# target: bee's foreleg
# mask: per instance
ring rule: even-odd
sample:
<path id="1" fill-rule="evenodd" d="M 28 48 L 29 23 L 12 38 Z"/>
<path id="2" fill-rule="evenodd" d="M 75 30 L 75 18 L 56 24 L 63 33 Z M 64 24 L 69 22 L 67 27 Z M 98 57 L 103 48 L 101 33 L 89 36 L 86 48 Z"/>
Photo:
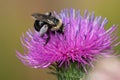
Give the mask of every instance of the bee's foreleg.
<path id="1" fill-rule="evenodd" d="M 50 38 L 50 34 L 48 30 L 47 32 L 47 36 L 48 36 L 44 45 L 45 45 L 49 42 Z"/>
<path id="2" fill-rule="evenodd" d="M 62 23 L 62 27 L 60 29 L 61 33 L 64 34 L 64 25 Z"/>
<path id="3" fill-rule="evenodd" d="M 64 26 L 62 24 L 61 28 L 56 32 L 64 34 Z"/>

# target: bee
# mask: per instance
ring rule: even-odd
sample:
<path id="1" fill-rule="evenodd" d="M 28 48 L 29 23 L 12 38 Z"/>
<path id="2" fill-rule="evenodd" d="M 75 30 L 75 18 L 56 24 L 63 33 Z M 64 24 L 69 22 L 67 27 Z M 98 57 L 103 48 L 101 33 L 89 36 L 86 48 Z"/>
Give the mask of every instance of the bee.
<path id="1" fill-rule="evenodd" d="M 34 28 L 38 33 L 39 31 L 40 37 L 43 37 L 45 33 L 46 35 L 47 33 L 47 38 L 45 44 L 46 45 L 50 39 L 50 32 L 54 33 L 57 32 L 61 34 L 64 34 L 64 26 L 61 19 L 55 18 L 57 17 L 52 16 L 52 13 L 51 12 L 43 14 L 37 13 L 32 14 L 32 16 L 35 20 L 34 24 Z"/>

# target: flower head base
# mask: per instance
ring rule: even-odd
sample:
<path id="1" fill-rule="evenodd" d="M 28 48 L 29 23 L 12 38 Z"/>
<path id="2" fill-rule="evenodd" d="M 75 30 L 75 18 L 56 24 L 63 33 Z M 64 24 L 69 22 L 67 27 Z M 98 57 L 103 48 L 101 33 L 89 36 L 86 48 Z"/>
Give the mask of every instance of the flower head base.
<path id="1" fill-rule="evenodd" d="M 111 53 L 113 46 L 114 46 L 113 41 L 117 40 L 117 37 L 112 33 L 116 30 L 116 26 L 114 25 L 110 28 L 107 30 L 106 31 L 104 27 L 107 22 L 107 18 L 103 19 L 102 18 L 101 16 L 97 17 L 94 17 L 94 13 L 93 13 L 90 15 L 86 10 L 83 18 L 80 14 L 80 10 L 76 11 L 73 9 L 67 10 L 69 9 L 64 9 L 66 10 L 62 10 L 60 14 L 56 14 L 56 12 L 54 12 L 54 16 L 55 16 L 63 21 L 64 27 L 64 35 L 56 33 L 54 35 L 50 33 L 50 41 L 44 46 L 45 41 L 46 39 L 42 37 L 40 37 L 38 32 L 29 30 L 25 33 L 27 33 L 25 37 L 23 36 L 21 40 L 22 44 L 27 50 L 25 50 L 25 54 L 23 55 L 21 55 L 18 51 L 17 54 L 18 58 L 25 64 L 32 67 L 37 68 L 44 68 L 49 66 L 52 64 L 56 63 L 59 67 L 63 65 L 63 64 L 68 65 L 71 63 L 76 62 L 79 64 L 77 65 L 82 65 L 84 68 L 84 65 L 91 65 L 92 61 L 94 61 L 97 55 L 101 55 L 106 56 Z"/>

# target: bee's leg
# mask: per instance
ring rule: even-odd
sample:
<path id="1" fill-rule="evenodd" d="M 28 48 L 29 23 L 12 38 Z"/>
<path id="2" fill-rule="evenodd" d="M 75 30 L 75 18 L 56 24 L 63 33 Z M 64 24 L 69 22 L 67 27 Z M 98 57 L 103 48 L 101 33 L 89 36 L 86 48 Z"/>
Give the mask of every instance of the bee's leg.
<path id="1" fill-rule="evenodd" d="M 64 26 L 63 23 L 61 28 L 62 29 L 60 29 L 62 34 L 64 34 Z"/>
<path id="2" fill-rule="evenodd" d="M 47 32 L 47 36 L 48 36 L 44 45 L 45 45 L 49 42 L 50 38 L 50 34 L 48 30 Z"/>
<path id="3" fill-rule="evenodd" d="M 39 32 L 41 37 L 48 31 L 48 25 L 43 25 L 43 26 L 40 30 Z"/>
<path id="4" fill-rule="evenodd" d="M 62 27 L 56 32 L 64 34 L 64 29 L 63 24 Z"/>

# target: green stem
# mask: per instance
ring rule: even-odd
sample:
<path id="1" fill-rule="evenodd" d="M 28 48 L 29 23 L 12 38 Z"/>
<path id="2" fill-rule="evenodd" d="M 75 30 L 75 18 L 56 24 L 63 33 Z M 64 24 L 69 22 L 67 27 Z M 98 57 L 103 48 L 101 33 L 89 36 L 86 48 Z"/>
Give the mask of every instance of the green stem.
<path id="1" fill-rule="evenodd" d="M 58 67 L 56 68 L 57 72 L 57 76 L 58 80 L 82 80 L 85 74 L 85 73 L 82 67 L 80 67 L 82 66 L 78 67 L 78 64 L 74 62 L 75 63 L 72 63 L 67 67 L 64 65 L 60 67 Z"/>

